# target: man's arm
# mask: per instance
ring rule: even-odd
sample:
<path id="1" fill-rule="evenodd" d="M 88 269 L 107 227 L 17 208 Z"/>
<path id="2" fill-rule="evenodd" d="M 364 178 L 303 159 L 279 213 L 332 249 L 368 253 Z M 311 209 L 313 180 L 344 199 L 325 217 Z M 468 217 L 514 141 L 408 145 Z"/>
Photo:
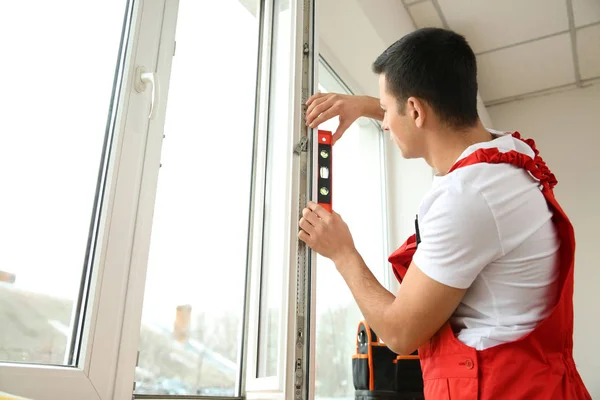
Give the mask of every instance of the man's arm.
<path id="1" fill-rule="evenodd" d="M 359 96 L 363 105 L 363 116 L 365 117 L 374 119 L 379 121 L 383 121 L 384 116 L 384 112 L 380 105 L 380 101 L 378 98 L 367 96 Z"/>
<path id="2" fill-rule="evenodd" d="M 382 286 L 373 275 L 358 252 L 353 252 L 345 257 L 334 261 L 338 270 L 345 280 L 351 291 L 364 317 L 371 327 L 390 349 L 399 354 L 404 355 L 410 354 L 434 335 L 448 320 L 459 304 L 467 290 L 454 288 L 442 284 L 428 277 L 413 263 L 408 270 L 396 297 Z"/>
<path id="3" fill-rule="evenodd" d="M 384 288 L 373 275 L 356 249 L 348 227 L 339 214 L 330 213 L 314 202 L 309 202 L 299 223 L 300 227 L 299 238 L 320 254 L 332 260 L 349 287 L 367 322 L 390 348 L 400 354 L 409 354 L 433 336 L 450 317 L 465 294 L 467 285 L 460 289 L 454 288 L 435 281 L 424 273 L 413 263 L 404 278 L 400 289 L 396 297 Z"/>
<path id="4" fill-rule="evenodd" d="M 338 127 L 332 138 L 334 144 L 344 133 L 350 126 L 355 121 L 360 117 L 367 117 L 382 121 L 384 117 L 384 113 L 380 106 L 379 99 L 368 96 L 349 95 L 333 93 L 317 93 L 307 100 L 306 122 L 311 128 L 315 128 L 319 125 L 334 117 L 338 116 L 340 122 Z"/>

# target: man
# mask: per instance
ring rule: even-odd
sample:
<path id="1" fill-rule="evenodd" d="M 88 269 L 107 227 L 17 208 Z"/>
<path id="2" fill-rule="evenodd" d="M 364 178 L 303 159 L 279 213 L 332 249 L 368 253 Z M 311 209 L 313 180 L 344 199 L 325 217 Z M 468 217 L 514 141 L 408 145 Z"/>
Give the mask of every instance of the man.
<path id="1" fill-rule="evenodd" d="M 389 258 L 402 285 L 395 297 L 380 285 L 356 250 L 350 231 L 338 213 L 331 214 L 312 202 L 303 211 L 298 237 L 320 254 L 331 259 L 346 282 L 369 325 L 390 348 L 400 354 L 409 354 L 418 348 L 423 370 L 426 399 L 590 399 L 572 360 L 572 305 L 574 238 L 572 227 L 553 196 L 554 177 L 538 154 L 533 141 L 522 140 L 518 134 L 501 134 L 485 130 L 477 114 L 477 71 L 475 54 L 462 36 L 444 29 L 428 28 L 413 32 L 392 45 L 374 62 L 373 69 L 379 76 L 380 100 L 368 97 L 333 94 L 317 94 L 308 100 L 307 122 L 312 128 L 337 115 L 341 122 L 333 138 L 334 144 L 359 116 L 380 119 L 405 158 L 422 158 L 438 172 L 418 211 L 418 232 Z"/>

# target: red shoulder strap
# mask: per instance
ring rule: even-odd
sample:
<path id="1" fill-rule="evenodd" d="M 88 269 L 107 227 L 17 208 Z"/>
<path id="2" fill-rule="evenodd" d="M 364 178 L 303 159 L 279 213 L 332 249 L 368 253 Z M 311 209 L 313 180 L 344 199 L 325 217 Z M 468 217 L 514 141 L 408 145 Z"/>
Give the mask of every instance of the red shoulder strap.
<path id="1" fill-rule="evenodd" d="M 506 163 L 525 169 L 547 189 L 552 190 L 558 182 L 554 174 L 550 171 L 545 162 L 540 155 L 533 139 L 523 139 L 519 133 L 515 132 L 512 136 L 522 141 L 531 147 L 535 154 L 534 159 L 528 156 L 513 150 L 508 152 L 501 152 L 496 148 L 480 149 L 455 163 L 448 172 L 448 174 L 459 168 L 480 163 L 488 163 L 495 164 Z"/>

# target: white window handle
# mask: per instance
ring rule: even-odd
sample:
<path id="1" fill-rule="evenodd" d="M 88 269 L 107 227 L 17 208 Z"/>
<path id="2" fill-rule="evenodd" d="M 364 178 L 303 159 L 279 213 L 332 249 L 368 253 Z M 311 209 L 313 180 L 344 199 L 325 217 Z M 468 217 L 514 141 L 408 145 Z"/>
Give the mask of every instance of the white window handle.
<path id="1" fill-rule="evenodd" d="M 156 115 L 158 107 L 160 96 L 160 87 L 158 75 L 156 72 L 147 72 L 146 68 L 142 66 L 138 66 L 136 70 L 135 87 L 136 91 L 140 93 L 145 91 L 148 84 L 152 84 L 152 99 L 151 108 L 150 112 L 149 119 L 154 119 Z"/>

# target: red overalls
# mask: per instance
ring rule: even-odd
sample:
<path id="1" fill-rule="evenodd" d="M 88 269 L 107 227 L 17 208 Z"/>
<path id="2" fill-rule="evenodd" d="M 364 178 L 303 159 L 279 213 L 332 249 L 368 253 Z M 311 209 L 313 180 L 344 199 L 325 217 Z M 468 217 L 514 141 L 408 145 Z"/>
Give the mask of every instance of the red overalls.
<path id="1" fill-rule="evenodd" d="M 457 340 L 448 322 L 430 341 L 419 348 L 424 384 L 425 399 L 430 400 L 456 399 L 467 400 L 507 399 L 512 400 L 528 399 L 569 400 L 592 399 L 578 373 L 572 356 L 573 338 L 573 284 L 575 240 L 573 228 L 568 218 L 554 197 L 553 187 L 558 183 L 539 155 L 533 140 L 524 140 L 535 151 L 535 159 L 514 151 L 503 153 L 496 148 L 480 149 L 455 164 L 448 173 L 459 168 L 479 163 L 507 163 L 527 170 L 542 186 L 542 192 L 554 214 L 553 218 L 561 241 L 560 249 L 559 300 L 549 316 L 544 320 L 528 335 L 514 342 L 503 344 L 479 352 Z M 397 278 L 402 281 L 417 246 L 414 234 L 396 251 L 389 258 Z M 522 140 L 519 134 L 515 132 L 514 137 Z"/>

